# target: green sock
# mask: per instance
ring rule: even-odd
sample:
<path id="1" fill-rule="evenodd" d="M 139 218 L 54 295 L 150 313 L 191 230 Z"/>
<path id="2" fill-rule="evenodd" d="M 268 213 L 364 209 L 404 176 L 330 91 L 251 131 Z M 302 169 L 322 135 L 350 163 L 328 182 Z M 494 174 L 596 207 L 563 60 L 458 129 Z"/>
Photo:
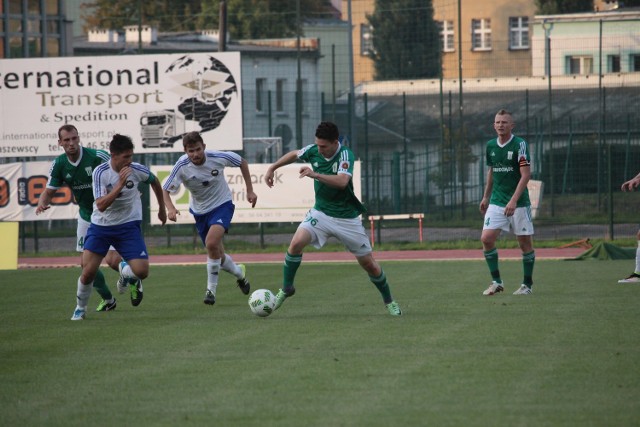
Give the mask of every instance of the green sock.
<path id="1" fill-rule="evenodd" d="M 534 267 L 535 261 L 535 251 L 532 251 L 528 253 L 523 253 L 522 257 L 524 277 L 523 284 L 524 284 L 531 288 L 533 284 L 532 275 Z"/>
<path id="2" fill-rule="evenodd" d="M 105 278 L 101 270 L 98 270 L 95 278 L 93 283 L 93 287 L 102 298 L 103 299 L 108 301 L 112 299 L 113 296 L 106 283 Z"/>
<path id="3" fill-rule="evenodd" d="M 383 298 L 384 303 L 387 304 L 391 303 L 393 300 L 387 280 L 385 273 L 381 269 L 381 274 L 377 277 L 369 276 L 370 281 L 374 284 L 381 294 Z"/>
<path id="4" fill-rule="evenodd" d="M 295 276 L 298 269 L 301 263 L 302 259 L 302 255 L 292 255 L 287 252 L 285 258 L 283 272 L 283 289 L 288 289 L 293 287 Z"/>
<path id="5" fill-rule="evenodd" d="M 500 277 L 499 267 L 498 269 L 499 258 L 497 248 L 495 248 L 489 251 L 484 251 L 484 256 L 490 271 L 493 281 L 502 284 L 502 281 Z"/>

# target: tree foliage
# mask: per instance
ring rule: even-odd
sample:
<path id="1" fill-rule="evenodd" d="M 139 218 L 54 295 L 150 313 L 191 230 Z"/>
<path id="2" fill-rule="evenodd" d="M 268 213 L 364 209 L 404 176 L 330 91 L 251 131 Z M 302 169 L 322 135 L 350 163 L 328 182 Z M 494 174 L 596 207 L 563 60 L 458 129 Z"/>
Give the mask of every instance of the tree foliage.
<path id="1" fill-rule="evenodd" d="M 89 28 L 120 29 L 126 25 L 138 24 L 138 7 L 142 7 L 142 23 L 156 26 L 161 32 L 188 31 L 200 29 L 219 29 L 220 0 L 157 0 L 153 1 L 109 0 L 94 0 L 83 4 L 83 15 Z M 318 17 L 322 17 L 329 7 L 329 0 L 231 0 L 226 0 L 227 10 L 227 30 L 233 39 L 290 37 L 297 34 L 296 8 L 298 1 L 300 1 L 301 19 Z"/>
<path id="2" fill-rule="evenodd" d="M 433 18 L 433 8 L 431 0 L 375 0 L 375 13 L 366 16 L 373 29 L 373 37 L 372 41 L 374 49 L 372 54 L 375 64 L 375 79 L 380 80 L 395 79 L 428 78 L 440 76 L 441 64 L 439 30 L 437 25 Z"/>
<path id="3" fill-rule="evenodd" d="M 594 10 L 593 0 L 536 0 L 535 4 L 537 8 L 536 14 L 545 15 L 590 12 Z"/>

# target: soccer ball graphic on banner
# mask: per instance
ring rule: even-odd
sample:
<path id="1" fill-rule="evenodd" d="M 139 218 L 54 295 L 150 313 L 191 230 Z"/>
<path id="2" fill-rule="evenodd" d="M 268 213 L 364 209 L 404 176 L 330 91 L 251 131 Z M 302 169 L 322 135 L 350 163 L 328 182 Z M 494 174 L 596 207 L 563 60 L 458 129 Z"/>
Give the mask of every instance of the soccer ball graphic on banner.
<path id="1" fill-rule="evenodd" d="M 252 293 L 249 299 L 248 303 L 252 312 L 256 315 L 260 317 L 264 317 L 268 316 L 273 312 L 275 304 L 276 298 L 274 294 L 270 290 L 264 289 L 258 289 Z"/>

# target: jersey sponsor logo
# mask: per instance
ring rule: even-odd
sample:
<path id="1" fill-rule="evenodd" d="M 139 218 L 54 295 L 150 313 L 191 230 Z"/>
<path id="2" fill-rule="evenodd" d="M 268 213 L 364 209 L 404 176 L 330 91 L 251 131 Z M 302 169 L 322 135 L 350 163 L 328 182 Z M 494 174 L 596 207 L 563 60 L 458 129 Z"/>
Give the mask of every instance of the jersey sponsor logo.
<path id="1" fill-rule="evenodd" d="M 510 166 L 508 167 L 494 167 L 493 170 L 495 172 L 510 172 L 514 171 L 514 168 Z"/>

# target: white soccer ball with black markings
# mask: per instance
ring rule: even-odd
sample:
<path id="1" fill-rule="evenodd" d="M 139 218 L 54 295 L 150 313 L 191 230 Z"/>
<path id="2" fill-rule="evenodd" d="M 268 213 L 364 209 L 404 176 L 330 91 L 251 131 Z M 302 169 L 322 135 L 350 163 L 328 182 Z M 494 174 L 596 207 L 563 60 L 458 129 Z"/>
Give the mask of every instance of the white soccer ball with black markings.
<path id="1" fill-rule="evenodd" d="M 256 315 L 260 317 L 266 317 L 270 315 L 274 310 L 275 303 L 276 297 L 270 290 L 266 289 L 258 289 L 253 292 L 250 297 L 248 303 L 252 312 Z"/>

